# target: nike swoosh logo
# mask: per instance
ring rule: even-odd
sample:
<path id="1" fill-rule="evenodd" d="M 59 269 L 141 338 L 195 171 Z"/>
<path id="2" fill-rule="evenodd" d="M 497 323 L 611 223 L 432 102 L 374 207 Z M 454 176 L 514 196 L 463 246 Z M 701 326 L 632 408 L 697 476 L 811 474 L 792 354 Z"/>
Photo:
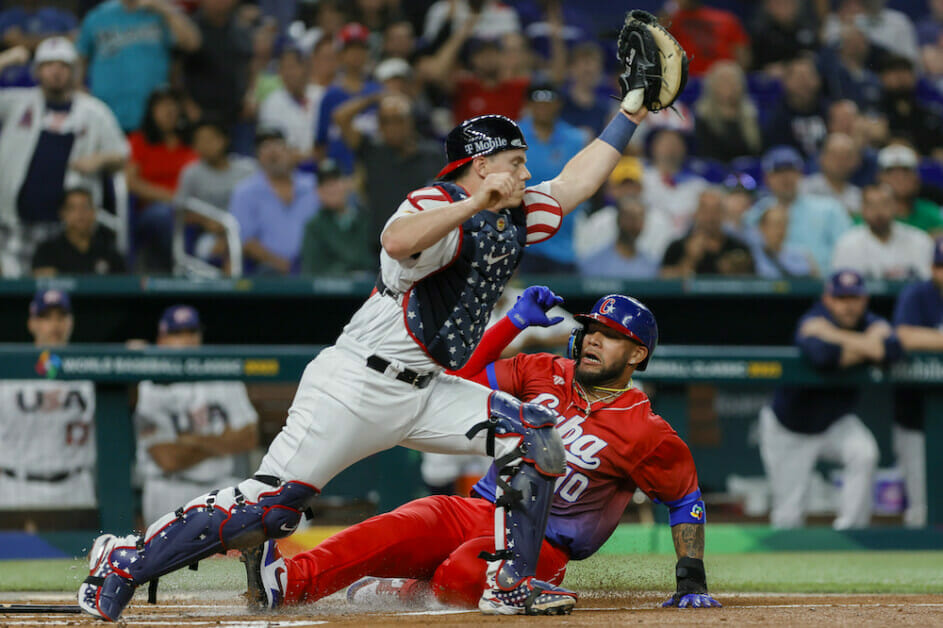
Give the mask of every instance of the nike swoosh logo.
<path id="1" fill-rule="evenodd" d="M 511 254 L 510 252 L 499 256 L 494 256 L 490 253 L 485 256 L 485 260 L 490 266 L 496 263 L 509 256 Z"/>
<path id="2" fill-rule="evenodd" d="M 288 525 L 283 523 L 280 527 L 280 530 L 287 532 L 293 532 L 297 526 L 297 524 L 290 526 L 286 526 Z"/>

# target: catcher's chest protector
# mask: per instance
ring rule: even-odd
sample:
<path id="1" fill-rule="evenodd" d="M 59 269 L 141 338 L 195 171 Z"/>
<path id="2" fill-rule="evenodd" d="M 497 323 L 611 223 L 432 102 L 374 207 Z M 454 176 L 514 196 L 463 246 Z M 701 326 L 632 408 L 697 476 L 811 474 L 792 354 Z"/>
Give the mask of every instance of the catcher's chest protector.
<path id="1" fill-rule="evenodd" d="M 466 363 L 483 335 L 492 310 L 521 259 L 527 239 L 526 215 L 522 207 L 497 212 L 481 211 L 462 223 L 459 248 L 454 259 L 445 267 L 416 283 L 404 296 L 405 319 L 409 333 L 437 363 L 449 369 L 459 368 Z M 461 187 L 450 183 L 439 183 L 435 186 L 444 191 L 453 203 L 468 197 Z"/>

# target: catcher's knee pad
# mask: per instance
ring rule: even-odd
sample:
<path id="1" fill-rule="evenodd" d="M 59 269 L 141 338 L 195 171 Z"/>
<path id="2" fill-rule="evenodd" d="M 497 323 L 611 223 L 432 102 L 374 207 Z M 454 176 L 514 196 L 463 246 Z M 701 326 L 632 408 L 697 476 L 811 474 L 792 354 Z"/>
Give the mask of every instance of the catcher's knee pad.
<path id="1" fill-rule="evenodd" d="M 489 584 L 508 590 L 515 588 L 523 578 L 535 575 L 557 477 L 562 476 L 566 467 L 565 450 L 561 439 L 555 428 L 558 416 L 555 412 L 539 404 L 523 403 L 507 394 L 496 392 L 489 399 L 489 420 L 472 428 L 467 435 L 471 438 L 481 429 L 488 429 L 488 452 L 493 456 L 495 439 L 516 439 L 510 451 L 496 458 L 497 478 L 496 483 L 495 554 L 482 553 L 481 557 L 491 561 L 488 571 Z"/>
<path id="2" fill-rule="evenodd" d="M 488 455 L 495 456 L 496 438 L 505 451 L 496 457 L 495 464 L 498 468 L 516 466 L 522 462 L 530 463 L 542 474 L 553 477 L 563 475 L 566 466 L 564 446 L 555 426 L 559 417 L 557 413 L 543 405 L 523 402 L 504 392 L 493 392 L 489 398 L 489 419 L 472 427 L 466 435 L 472 439 L 479 431 L 487 430 L 486 450 Z"/>
<path id="3" fill-rule="evenodd" d="M 215 553 L 257 545 L 267 538 L 281 538 L 292 533 L 300 521 L 303 512 L 318 493 L 317 489 L 304 483 L 293 481 L 275 486 L 250 478 L 237 486 L 211 492 L 195 499 L 173 513 L 169 513 L 151 525 L 137 543 L 135 560 L 128 562 L 126 570 L 136 584 L 146 582 L 185 566 L 191 565 Z"/>

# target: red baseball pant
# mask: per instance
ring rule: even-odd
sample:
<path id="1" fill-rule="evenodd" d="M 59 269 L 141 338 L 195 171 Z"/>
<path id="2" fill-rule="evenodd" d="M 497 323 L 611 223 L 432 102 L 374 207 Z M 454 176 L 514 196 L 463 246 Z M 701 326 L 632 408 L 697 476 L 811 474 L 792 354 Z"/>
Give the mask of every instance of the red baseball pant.
<path id="1" fill-rule="evenodd" d="M 445 604 L 475 607 L 486 585 L 486 562 L 478 556 L 481 551 L 494 552 L 495 506 L 486 499 L 452 496 L 431 496 L 410 502 L 391 512 L 376 516 L 332 536 L 313 549 L 286 560 L 287 571 L 286 604 L 312 602 L 344 588 L 363 577 L 411 578 L 429 581 L 438 600 Z M 544 540 L 538 563 L 537 578 L 558 585 L 563 581 L 569 556 L 566 550 Z"/>

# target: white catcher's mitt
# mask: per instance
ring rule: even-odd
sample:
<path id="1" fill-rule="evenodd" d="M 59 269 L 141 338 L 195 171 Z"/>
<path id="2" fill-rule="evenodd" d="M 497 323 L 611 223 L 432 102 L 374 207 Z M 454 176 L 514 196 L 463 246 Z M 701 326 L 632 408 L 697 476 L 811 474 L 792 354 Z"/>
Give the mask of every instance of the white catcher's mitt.
<path id="1" fill-rule="evenodd" d="M 655 16 L 643 10 L 633 10 L 628 13 L 618 39 L 618 57 L 625 70 L 619 77 L 622 99 L 621 107 L 629 113 L 636 113 L 643 105 L 654 112 L 672 105 L 686 85 L 688 71 L 688 59 L 684 50 L 673 36 L 660 24 Z"/>

